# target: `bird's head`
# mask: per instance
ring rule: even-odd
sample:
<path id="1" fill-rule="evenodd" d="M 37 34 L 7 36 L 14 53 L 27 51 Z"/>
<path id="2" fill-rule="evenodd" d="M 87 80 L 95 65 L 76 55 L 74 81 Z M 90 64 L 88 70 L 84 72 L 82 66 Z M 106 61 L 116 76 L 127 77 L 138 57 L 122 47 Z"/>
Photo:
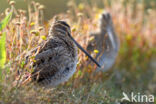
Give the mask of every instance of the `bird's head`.
<path id="1" fill-rule="evenodd" d="M 67 36 L 71 35 L 71 30 L 69 25 L 64 21 L 58 20 L 60 21 L 55 21 L 52 25 L 51 30 L 50 28 L 50 33 L 51 31 L 54 36 L 56 35 Z"/>

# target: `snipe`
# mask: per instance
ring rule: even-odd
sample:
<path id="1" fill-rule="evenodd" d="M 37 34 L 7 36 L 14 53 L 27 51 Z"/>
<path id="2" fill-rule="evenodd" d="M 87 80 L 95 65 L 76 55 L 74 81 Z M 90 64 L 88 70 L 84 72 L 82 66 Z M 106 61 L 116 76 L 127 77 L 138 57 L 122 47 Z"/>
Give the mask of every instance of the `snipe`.
<path id="1" fill-rule="evenodd" d="M 45 85 L 55 86 L 59 84 L 68 80 L 73 74 L 76 70 L 77 62 L 77 47 L 81 49 L 96 65 L 100 67 L 100 65 L 83 49 L 74 39 L 71 35 L 71 33 L 70 26 L 64 21 L 57 21 L 53 23 L 49 31 L 49 35 L 47 40 L 41 44 L 36 48 L 29 52 L 31 53 L 26 57 L 26 62 L 27 64 L 30 60 L 31 55 L 35 55 L 35 62 L 32 63 L 33 68 L 34 70 L 31 74 L 30 80 L 35 81 L 40 84 Z"/>
<path id="2" fill-rule="evenodd" d="M 94 48 L 95 49 L 99 50 L 99 52 L 100 53 L 96 54 L 96 58 L 101 66 L 101 68 L 98 67 L 96 70 L 97 72 L 99 71 L 103 71 L 103 72 L 108 70 L 112 67 L 115 62 L 116 58 L 117 57 L 120 45 L 120 42 L 118 37 L 115 31 L 115 29 L 113 23 L 112 18 L 110 14 L 111 13 L 106 12 L 104 13 L 102 13 L 101 16 L 99 23 L 100 23 L 99 29 L 100 30 L 91 34 L 91 37 L 95 38 L 94 39 L 90 41 L 87 47 L 87 50 L 91 52 L 92 52 Z"/>

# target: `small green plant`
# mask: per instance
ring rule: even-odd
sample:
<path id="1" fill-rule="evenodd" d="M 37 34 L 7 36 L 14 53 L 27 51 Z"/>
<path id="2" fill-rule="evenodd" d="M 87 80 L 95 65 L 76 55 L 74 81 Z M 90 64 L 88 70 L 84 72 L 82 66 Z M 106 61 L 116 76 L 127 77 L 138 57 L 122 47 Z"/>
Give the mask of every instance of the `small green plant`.
<path id="1" fill-rule="evenodd" d="M 5 49 L 6 41 L 6 34 L 7 33 L 3 32 L 0 40 L 0 77 L 1 75 L 0 81 L 2 77 L 2 70 L 4 67 L 4 65 L 6 61 L 6 47 Z M 0 31 L 1 31 L 6 27 L 8 23 L 11 18 L 12 14 L 12 12 L 11 12 L 1 21 L 0 26 Z"/>

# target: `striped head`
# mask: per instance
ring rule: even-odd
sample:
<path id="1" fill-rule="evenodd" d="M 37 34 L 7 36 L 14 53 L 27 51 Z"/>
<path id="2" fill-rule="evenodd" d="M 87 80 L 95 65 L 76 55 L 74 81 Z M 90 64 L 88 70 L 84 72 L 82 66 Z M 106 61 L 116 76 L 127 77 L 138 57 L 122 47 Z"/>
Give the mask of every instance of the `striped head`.
<path id="1" fill-rule="evenodd" d="M 55 36 L 60 35 L 65 36 L 69 36 L 71 34 L 71 30 L 69 25 L 64 21 L 55 21 L 52 25 L 50 29 L 50 34 L 54 35 Z"/>

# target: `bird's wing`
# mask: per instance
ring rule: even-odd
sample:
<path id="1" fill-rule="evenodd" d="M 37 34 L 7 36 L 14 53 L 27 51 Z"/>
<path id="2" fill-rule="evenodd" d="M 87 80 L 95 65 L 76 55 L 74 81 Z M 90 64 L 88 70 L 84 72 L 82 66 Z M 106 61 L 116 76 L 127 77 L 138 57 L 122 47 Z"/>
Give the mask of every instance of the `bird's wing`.
<path id="1" fill-rule="evenodd" d="M 68 59 L 68 56 L 64 53 L 67 53 L 66 49 L 64 47 L 60 46 L 52 49 L 49 49 L 45 51 L 41 51 L 43 52 L 37 54 L 35 58 L 36 61 L 33 66 L 34 66 L 34 70 L 32 74 L 32 78 L 37 81 L 39 82 L 46 79 L 47 80 L 49 79 L 57 73 L 61 71 L 61 70 L 66 68 L 67 64 L 65 61 Z M 62 61 L 63 59 L 64 61 Z"/>
<path id="2" fill-rule="evenodd" d="M 62 41 L 54 39 L 51 39 L 44 44 L 38 48 L 36 50 L 37 54 L 35 56 L 35 62 L 33 62 L 33 68 L 34 70 L 32 74 L 32 79 L 40 82 L 41 81 L 45 79 L 49 79 L 50 77 L 55 75 L 59 70 L 64 69 L 65 69 L 66 63 L 62 61 L 63 59 L 66 60 L 68 59 L 68 54 L 65 53 L 68 53 L 66 49 L 65 49 L 63 45 L 65 44 L 63 43 L 62 42 Z M 38 53 L 37 51 L 38 49 Z M 59 66 L 58 64 L 59 62 Z"/>
<path id="3" fill-rule="evenodd" d="M 25 63 L 27 64 L 30 60 L 30 58 L 35 56 L 39 53 L 43 53 L 41 52 L 45 51 L 49 49 L 53 49 L 57 47 L 61 44 L 61 40 L 60 42 L 59 40 L 50 38 L 50 39 L 47 40 L 43 42 L 33 49 L 28 52 L 25 56 Z"/>

